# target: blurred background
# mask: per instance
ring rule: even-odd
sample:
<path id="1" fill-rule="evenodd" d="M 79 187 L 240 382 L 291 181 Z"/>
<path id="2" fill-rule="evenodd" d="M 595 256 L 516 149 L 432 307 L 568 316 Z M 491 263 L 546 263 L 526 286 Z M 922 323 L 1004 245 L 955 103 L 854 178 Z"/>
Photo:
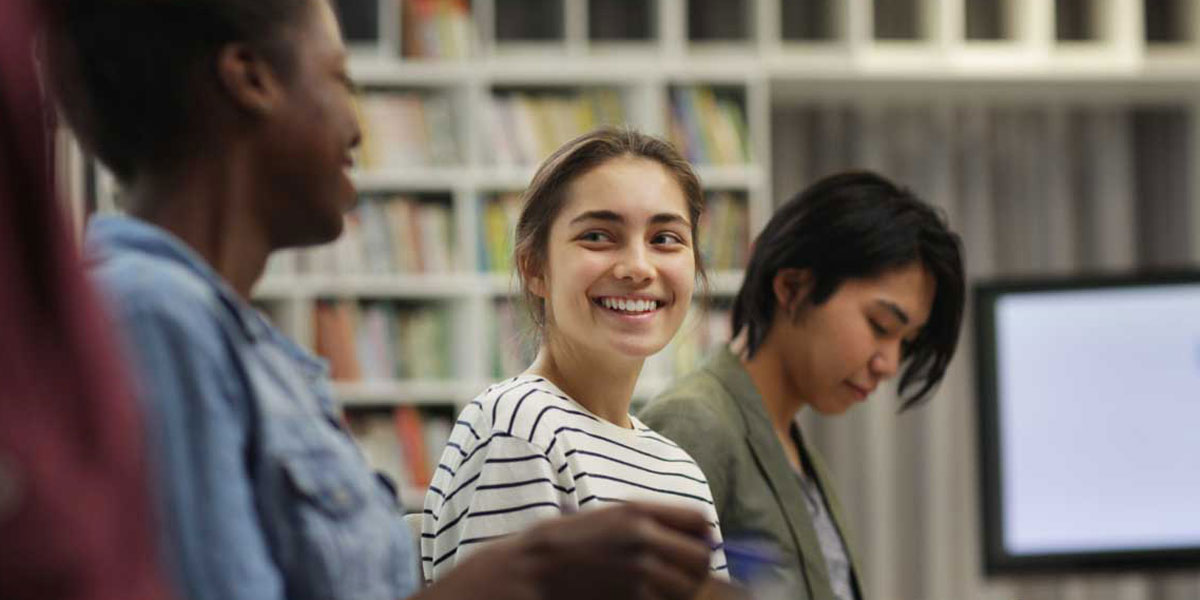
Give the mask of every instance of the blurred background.
<path id="1" fill-rule="evenodd" d="M 1013 276 L 1121 273 L 1137 269 L 1200 266 L 1200 178 L 1195 151 L 1200 94 L 1200 0 L 336 0 L 361 91 L 358 106 L 365 133 L 355 177 L 363 198 L 340 241 L 327 247 L 278 254 L 255 293 L 255 302 L 291 335 L 331 360 L 337 395 L 371 459 L 402 482 L 405 504 L 417 507 L 457 410 L 491 381 L 524 370 L 534 347 L 516 297 L 511 269 L 511 231 L 534 166 L 562 142 L 601 124 L 622 124 L 669 137 L 697 167 L 709 197 L 701 242 L 712 279 L 711 305 L 694 311 L 678 340 L 648 363 L 637 392 L 644 400 L 728 336 L 728 309 L 753 237 L 778 204 L 820 176 L 846 168 L 873 168 L 941 207 L 964 240 L 971 280 Z M 862 561 L 867 595 L 883 599 L 1179 600 L 1200 598 L 1200 570 L 986 577 L 981 566 L 974 347 L 968 314 L 960 351 L 937 396 L 917 410 L 898 416 L 894 393 L 885 391 L 841 419 L 804 418 L 805 428 L 830 461 Z M 57 164 L 76 216 L 120 208 L 120 189 L 63 134 Z"/>

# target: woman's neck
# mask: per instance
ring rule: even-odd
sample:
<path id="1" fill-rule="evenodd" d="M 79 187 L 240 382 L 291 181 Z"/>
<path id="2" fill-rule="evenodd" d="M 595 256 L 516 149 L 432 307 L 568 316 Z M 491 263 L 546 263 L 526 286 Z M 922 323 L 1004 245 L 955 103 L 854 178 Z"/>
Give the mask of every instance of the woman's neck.
<path id="1" fill-rule="evenodd" d="M 796 415 L 807 403 L 791 388 L 790 379 L 782 359 L 768 336 L 760 346 L 752 358 L 748 358 L 744 339 L 736 340 L 731 344 L 731 348 L 746 370 L 763 400 L 764 408 L 775 432 L 782 439 L 790 439 L 790 430 Z"/>
<path id="2" fill-rule="evenodd" d="M 564 391 L 570 397 L 594 414 L 609 422 L 625 428 L 633 428 L 628 414 L 633 392 L 644 360 L 611 361 L 598 360 L 595 353 L 589 353 L 573 347 L 568 343 L 549 335 L 541 346 L 537 358 L 526 372 L 544 377 Z"/>
<path id="3" fill-rule="evenodd" d="M 267 259 L 272 250 L 264 227 L 259 223 L 255 213 L 256 193 L 252 191 L 255 178 L 227 161 L 220 163 L 196 161 L 183 168 L 142 176 L 130 189 L 131 214 L 170 232 L 199 254 L 243 299 L 249 299 L 251 290 L 264 271 Z"/>

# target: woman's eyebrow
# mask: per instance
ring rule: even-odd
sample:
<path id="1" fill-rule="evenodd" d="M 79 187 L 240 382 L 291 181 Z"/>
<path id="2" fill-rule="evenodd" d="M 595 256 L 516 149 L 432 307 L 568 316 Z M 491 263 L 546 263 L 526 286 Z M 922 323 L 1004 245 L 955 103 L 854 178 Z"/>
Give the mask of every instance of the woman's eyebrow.
<path id="1" fill-rule="evenodd" d="M 663 224 L 676 223 L 684 225 L 689 225 L 689 221 L 682 216 L 676 213 L 659 213 L 650 218 L 650 223 L 655 224 Z"/>
<path id="2" fill-rule="evenodd" d="M 574 224 L 578 222 L 590 220 L 596 220 L 620 223 L 625 223 L 625 218 L 621 215 L 613 211 L 601 209 L 583 212 L 572 219 L 569 223 Z M 685 225 L 689 224 L 688 220 L 682 216 L 676 213 L 660 213 L 650 217 L 650 223 L 655 224 L 677 223 Z"/>
<path id="3" fill-rule="evenodd" d="M 905 325 L 909 324 L 910 319 L 907 313 L 898 305 L 893 302 L 885 300 L 877 300 L 876 304 L 892 312 L 901 323 Z"/>
<path id="4" fill-rule="evenodd" d="M 619 214 L 610 210 L 593 210 L 582 213 L 571 220 L 568 224 L 574 224 L 581 221 L 596 220 L 622 223 L 626 220 Z"/>

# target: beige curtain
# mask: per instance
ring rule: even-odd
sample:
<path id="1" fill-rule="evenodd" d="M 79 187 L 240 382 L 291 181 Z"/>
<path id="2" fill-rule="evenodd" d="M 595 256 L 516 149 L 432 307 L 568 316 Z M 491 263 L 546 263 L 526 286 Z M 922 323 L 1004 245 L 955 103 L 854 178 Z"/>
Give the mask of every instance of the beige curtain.
<path id="1" fill-rule="evenodd" d="M 850 167 L 871 168 L 902 182 L 945 211 L 953 227 L 963 236 L 970 278 L 1125 269 L 1136 266 L 1188 264 L 1193 233 L 1189 230 L 1190 114 L 1181 107 L 1058 103 L 988 105 L 976 100 L 898 103 L 825 100 L 774 108 L 772 115 L 772 185 L 776 199 L 785 199 L 821 175 Z M 882 393 L 842 418 L 802 417 L 803 427 L 828 459 L 851 523 L 851 539 L 861 555 L 867 594 L 877 600 L 1037 599 L 1054 600 L 1200 600 L 1200 572 L 984 578 L 981 565 L 972 315 L 968 312 L 959 352 L 939 393 L 921 408 L 897 415 L 894 393 Z"/>

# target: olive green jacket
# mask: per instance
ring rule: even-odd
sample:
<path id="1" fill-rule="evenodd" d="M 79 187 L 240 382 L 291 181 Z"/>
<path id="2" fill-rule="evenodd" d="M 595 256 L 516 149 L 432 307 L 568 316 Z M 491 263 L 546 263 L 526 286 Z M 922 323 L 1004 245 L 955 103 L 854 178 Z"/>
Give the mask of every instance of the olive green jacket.
<path id="1" fill-rule="evenodd" d="M 765 539 L 777 546 L 784 556 L 784 564 L 773 571 L 796 597 L 809 600 L 834 600 L 827 568 L 817 535 L 806 506 L 801 485 L 774 432 L 760 396 L 749 375 L 735 355 L 722 348 L 703 367 L 681 379 L 647 405 L 639 417 L 647 425 L 679 444 L 699 463 L 711 487 L 724 540 Z M 835 525 L 842 534 L 851 563 L 852 584 L 859 598 L 863 598 L 858 565 L 845 533 L 843 514 L 822 459 L 800 438 L 800 449 L 824 494 Z"/>

